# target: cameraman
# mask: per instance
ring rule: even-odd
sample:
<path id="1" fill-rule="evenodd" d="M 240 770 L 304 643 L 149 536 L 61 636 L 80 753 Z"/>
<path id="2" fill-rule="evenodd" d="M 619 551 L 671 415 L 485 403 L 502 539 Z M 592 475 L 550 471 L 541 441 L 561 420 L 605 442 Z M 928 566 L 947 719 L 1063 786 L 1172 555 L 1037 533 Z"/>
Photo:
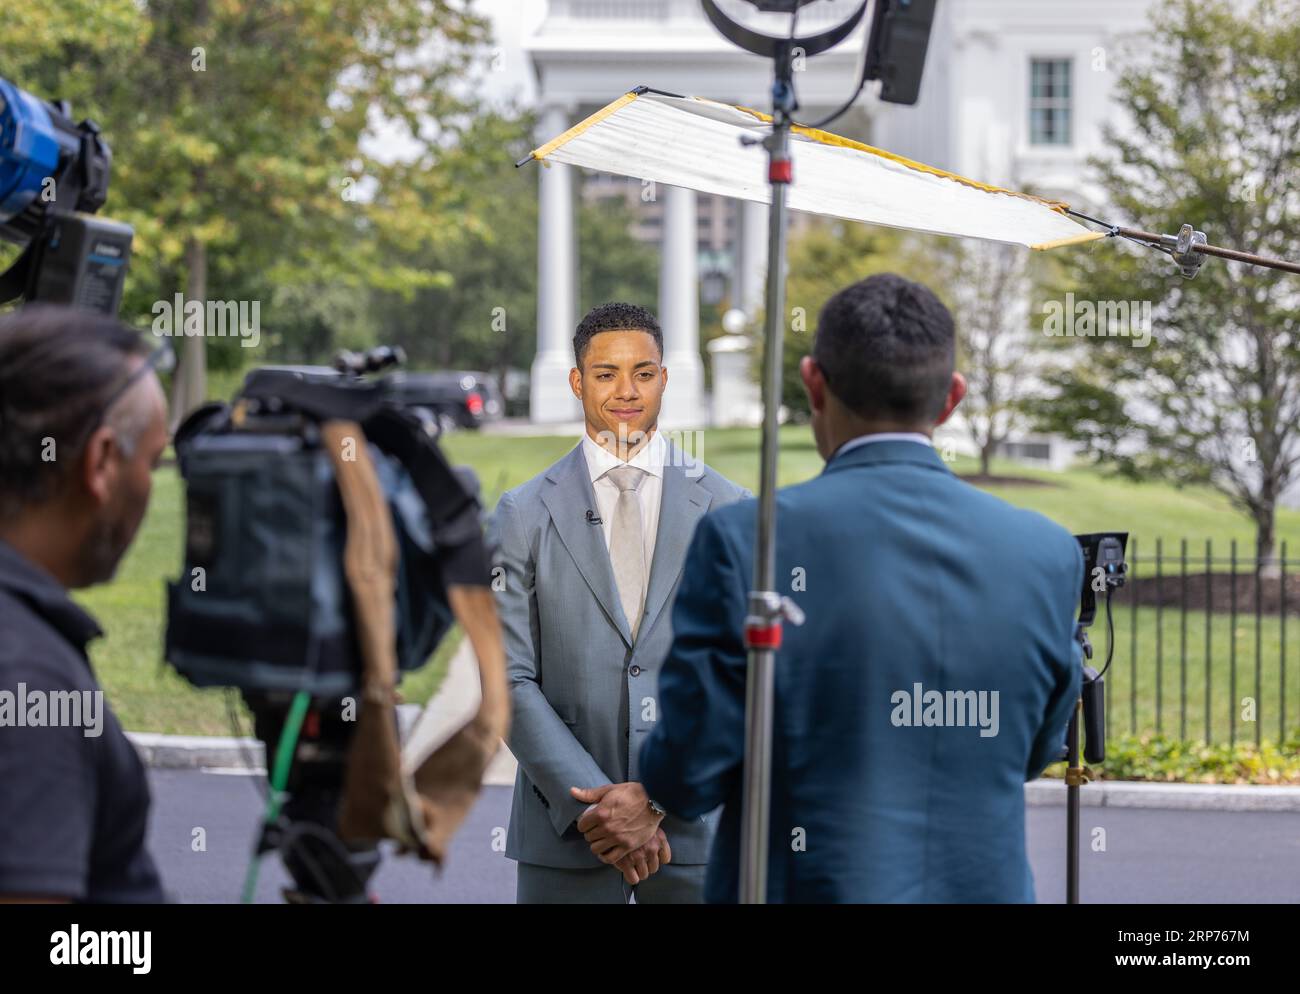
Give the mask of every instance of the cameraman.
<path id="1" fill-rule="evenodd" d="M 158 873 L 145 845 L 150 795 L 143 765 L 104 700 L 84 647 L 102 632 L 94 620 L 73 602 L 67 591 L 110 580 L 136 532 L 148 505 L 153 471 L 167 443 L 166 402 L 154 369 L 169 352 L 167 345 L 151 352 L 147 341 L 109 317 L 67 307 L 29 307 L 0 319 L 0 901 L 158 902 L 164 898 Z"/>

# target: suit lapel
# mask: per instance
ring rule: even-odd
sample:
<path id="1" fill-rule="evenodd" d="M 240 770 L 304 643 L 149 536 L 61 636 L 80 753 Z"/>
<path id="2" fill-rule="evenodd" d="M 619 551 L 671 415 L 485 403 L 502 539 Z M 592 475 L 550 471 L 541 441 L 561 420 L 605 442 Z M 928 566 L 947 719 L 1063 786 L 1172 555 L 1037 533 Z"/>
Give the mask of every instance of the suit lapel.
<path id="1" fill-rule="evenodd" d="M 640 632 L 648 632 L 665 605 L 669 595 L 681 573 L 687 551 L 697 523 L 707 510 L 712 499 L 710 492 L 687 474 L 687 467 L 679 451 L 669 443 L 664 469 L 660 511 L 655 547 Z"/>
<path id="2" fill-rule="evenodd" d="M 632 646 L 630 627 L 621 606 L 601 525 L 587 523 L 586 513 L 589 508 L 594 512 L 597 506 L 583 449 L 580 443 L 547 477 L 554 484 L 543 492 L 543 500 L 561 540 L 596 599 L 627 645 Z"/>

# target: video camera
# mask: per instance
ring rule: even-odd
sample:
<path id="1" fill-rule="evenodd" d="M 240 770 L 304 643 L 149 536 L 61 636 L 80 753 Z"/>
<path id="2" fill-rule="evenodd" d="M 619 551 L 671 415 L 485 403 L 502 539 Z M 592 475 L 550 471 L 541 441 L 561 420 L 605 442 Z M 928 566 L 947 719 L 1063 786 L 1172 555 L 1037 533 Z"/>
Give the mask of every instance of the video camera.
<path id="1" fill-rule="evenodd" d="M 361 423 L 372 458 L 391 511 L 399 548 L 396 617 L 398 668 L 409 671 L 423 665 L 451 625 L 439 559 L 480 538 L 480 509 L 475 490 L 448 464 L 420 418 L 391 400 L 386 379 L 364 380 L 362 373 L 397 364 L 401 353 L 382 348 L 360 357 L 341 355 L 335 369 L 275 367 L 251 371 L 233 408 L 217 403 L 200 408 L 178 429 L 175 444 L 186 492 L 185 572 L 168 590 L 167 660 L 195 686 L 231 686 L 246 691 L 307 691 L 316 697 L 343 696 L 359 688 L 360 661 L 342 558 L 346 529 L 332 462 L 321 437 L 322 420 L 340 416 Z"/>
<path id="2" fill-rule="evenodd" d="M 15 262 L 0 277 L 0 303 L 17 299 L 72 305 L 116 316 L 119 307 L 132 246 L 133 229 L 126 224 L 94 216 L 107 198 L 112 154 L 93 120 L 73 124 L 68 102 L 47 103 L 0 78 L 0 238 L 25 246 Z"/>
<path id="3" fill-rule="evenodd" d="M 326 434 L 329 422 L 359 425 L 361 438 L 343 438 L 343 445 L 365 446 L 389 512 L 397 544 L 397 573 L 392 607 L 398 670 L 410 671 L 425 664 L 454 621 L 446 587 L 459 583 L 487 585 L 489 565 L 483 542 L 477 486 L 445 460 L 426 421 L 398 401 L 386 377 L 365 378 L 401 361 L 401 350 L 382 348 L 358 355 L 342 353 L 333 367 L 273 367 L 251 371 L 233 405 L 209 404 L 193 413 L 176 433 L 175 446 L 186 489 L 186 532 L 183 574 L 169 586 L 165 659 L 196 687 L 221 686 L 238 689 L 253 715 L 255 735 L 265 744 L 268 769 L 276 756 L 272 798 L 257 853 L 279 848 L 298 889 L 285 895 L 295 901 L 364 901 L 366 883 L 380 859 L 374 845 L 343 843 L 336 833 L 350 746 L 357 733 L 363 661 L 354 599 L 343 561 L 349 521 L 340 493 L 337 466 L 356 452 L 333 453 Z"/>

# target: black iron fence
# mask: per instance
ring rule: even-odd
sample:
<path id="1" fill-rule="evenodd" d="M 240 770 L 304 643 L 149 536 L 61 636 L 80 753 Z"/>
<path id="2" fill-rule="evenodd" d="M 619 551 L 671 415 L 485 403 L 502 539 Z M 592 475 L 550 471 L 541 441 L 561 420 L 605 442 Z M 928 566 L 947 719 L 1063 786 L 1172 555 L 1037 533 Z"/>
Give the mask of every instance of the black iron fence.
<path id="1" fill-rule="evenodd" d="M 1128 548 L 1129 581 L 1113 598 L 1114 655 L 1106 677 L 1108 735 L 1154 731 L 1187 741 L 1281 743 L 1296 739 L 1300 726 L 1300 653 L 1288 648 L 1288 615 L 1300 612 L 1300 575 L 1290 576 L 1287 543 L 1281 545 L 1278 557 L 1260 570 L 1254 556 L 1242 557 L 1236 541 L 1229 542 L 1228 555 L 1217 554 L 1212 542 L 1193 543 L 1184 538 L 1172 546 L 1159 539 L 1150 544 L 1131 537 Z M 1101 607 L 1092 634 L 1099 669 L 1109 648 L 1107 617 Z"/>

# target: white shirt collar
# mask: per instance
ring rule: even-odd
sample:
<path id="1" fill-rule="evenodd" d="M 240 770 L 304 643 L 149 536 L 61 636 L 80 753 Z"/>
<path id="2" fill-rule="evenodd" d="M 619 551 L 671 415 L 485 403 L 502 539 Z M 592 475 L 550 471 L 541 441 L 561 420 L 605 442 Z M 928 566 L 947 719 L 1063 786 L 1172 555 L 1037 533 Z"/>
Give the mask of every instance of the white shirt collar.
<path id="1" fill-rule="evenodd" d="M 662 477 L 667 455 L 667 444 L 660 432 L 656 430 L 647 443 L 641 447 L 633 457 L 625 463 L 593 440 L 590 436 L 584 433 L 581 442 L 591 479 L 593 483 L 611 469 L 626 465 L 635 466 L 656 477 Z"/>
<path id="2" fill-rule="evenodd" d="M 837 458 L 854 449 L 870 443 L 890 441 L 909 441 L 933 447 L 932 439 L 921 433 L 903 432 L 884 432 L 859 436 L 844 443 L 837 449 L 831 458 Z"/>

